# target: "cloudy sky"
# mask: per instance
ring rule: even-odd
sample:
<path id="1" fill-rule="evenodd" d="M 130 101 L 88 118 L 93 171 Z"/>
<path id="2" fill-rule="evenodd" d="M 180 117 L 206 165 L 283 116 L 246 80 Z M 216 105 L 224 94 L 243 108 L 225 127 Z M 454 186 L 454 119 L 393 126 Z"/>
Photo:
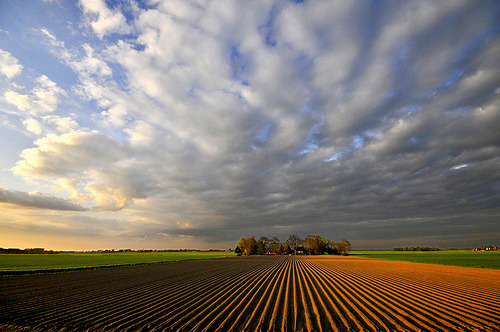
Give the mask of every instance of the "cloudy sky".
<path id="1" fill-rule="evenodd" d="M 43 247 L 52 249 L 157 248 L 233 248 L 242 236 L 278 236 L 318 234 L 334 240 L 349 239 L 355 248 L 389 248 L 400 246 L 468 247 L 500 244 L 500 5 L 498 1 L 270 1 L 151 0 L 139 3 L 131 0 L 30 1 L 2 0 L 0 8 L 0 247 Z"/>

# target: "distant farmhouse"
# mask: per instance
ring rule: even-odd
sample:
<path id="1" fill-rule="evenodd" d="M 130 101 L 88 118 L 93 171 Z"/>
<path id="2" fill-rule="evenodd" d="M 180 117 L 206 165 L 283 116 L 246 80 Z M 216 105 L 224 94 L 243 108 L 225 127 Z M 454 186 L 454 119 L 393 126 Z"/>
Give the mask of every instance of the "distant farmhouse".
<path id="1" fill-rule="evenodd" d="M 489 245 L 481 248 L 475 248 L 472 250 L 477 251 L 496 251 L 500 250 L 500 248 L 492 246 L 493 245 Z"/>

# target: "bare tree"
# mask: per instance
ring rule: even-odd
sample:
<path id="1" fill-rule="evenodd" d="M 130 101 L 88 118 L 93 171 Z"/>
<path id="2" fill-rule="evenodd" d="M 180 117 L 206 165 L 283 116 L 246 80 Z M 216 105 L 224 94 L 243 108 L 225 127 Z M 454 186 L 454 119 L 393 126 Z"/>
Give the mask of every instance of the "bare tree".
<path id="1" fill-rule="evenodd" d="M 257 242 L 257 254 L 261 255 L 267 253 L 269 248 L 268 248 L 271 241 L 269 238 L 265 237 L 261 237 Z"/>
<path id="2" fill-rule="evenodd" d="M 313 252 L 314 254 L 314 248 L 315 244 L 314 235 L 307 235 L 303 242 L 303 245 L 308 254 L 311 255 Z"/>
<path id="3" fill-rule="evenodd" d="M 338 246 L 336 242 L 333 240 L 331 240 L 329 246 L 330 244 L 330 253 L 335 255 L 339 254 Z"/>
<path id="4" fill-rule="evenodd" d="M 299 236 L 295 235 L 290 235 L 288 239 L 286 240 L 286 244 L 293 250 L 295 255 L 297 254 L 297 248 L 301 245 L 303 241 Z"/>
<path id="5" fill-rule="evenodd" d="M 270 245 L 273 253 L 276 254 L 279 252 L 280 246 L 280 242 L 279 238 L 275 237 L 273 237 L 270 242 Z"/>

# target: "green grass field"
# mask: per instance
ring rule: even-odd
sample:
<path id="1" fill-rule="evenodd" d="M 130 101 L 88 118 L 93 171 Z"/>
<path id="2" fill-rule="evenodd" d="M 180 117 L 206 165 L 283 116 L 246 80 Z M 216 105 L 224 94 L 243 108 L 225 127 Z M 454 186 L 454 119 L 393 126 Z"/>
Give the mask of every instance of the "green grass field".
<path id="1" fill-rule="evenodd" d="M 66 270 L 129 265 L 190 260 L 205 259 L 210 259 L 230 256 L 234 256 L 234 253 L 216 252 L 131 252 L 129 253 L 87 253 L 31 254 L 0 254 L 0 274 L 18 273 L 23 271 L 30 272 L 51 272 L 48 270 Z"/>
<path id="2" fill-rule="evenodd" d="M 467 250 L 444 250 L 440 251 L 425 251 L 421 252 L 403 251 L 352 251 L 348 254 L 355 256 L 373 258 L 396 261 L 402 261 L 448 265 L 470 267 L 483 268 L 500 269 L 500 251 L 482 252 L 478 252 Z"/>

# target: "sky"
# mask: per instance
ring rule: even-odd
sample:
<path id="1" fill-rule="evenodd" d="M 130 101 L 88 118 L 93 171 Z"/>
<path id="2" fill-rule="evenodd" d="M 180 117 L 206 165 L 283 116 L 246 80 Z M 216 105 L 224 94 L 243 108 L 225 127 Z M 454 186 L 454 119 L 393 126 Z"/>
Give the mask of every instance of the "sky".
<path id="1" fill-rule="evenodd" d="M 291 235 L 319 234 L 331 240 L 349 239 L 354 249 L 417 246 L 460 248 L 500 244 L 500 1 L 265 1 L 156 0 L 142 1 L 66 0 L 2 0 L 0 8 L 0 247 L 42 247 L 55 250 L 199 248 L 233 249 L 241 237 L 278 236 L 283 242 Z"/>

